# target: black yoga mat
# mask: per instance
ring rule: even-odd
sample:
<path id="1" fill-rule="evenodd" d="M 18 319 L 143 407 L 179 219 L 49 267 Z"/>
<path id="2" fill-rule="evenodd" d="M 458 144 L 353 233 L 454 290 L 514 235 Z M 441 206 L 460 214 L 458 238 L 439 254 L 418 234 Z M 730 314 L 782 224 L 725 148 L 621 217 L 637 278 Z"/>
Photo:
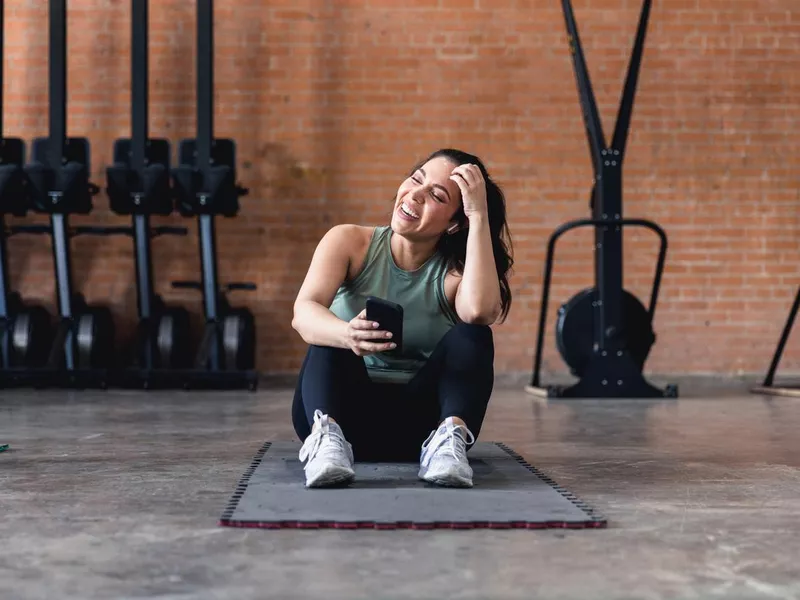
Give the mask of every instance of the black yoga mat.
<path id="1" fill-rule="evenodd" d="M 293 442 L 265 443 L 246 471 L 220 521 L 222 526 L 269 528 L 419 529 L 524 528 L 599 528 L 607 525 L 604 518 L 542 474 L 503 443 L 478 442 L 468 454 L 474 473 L 474 488 L 454 489 L 434 486 L 418 479 L 416 463 L 356 463 L 356 482 L 346 487 L 305 489 L 303 465 L 298 458 L 300 444 Z"/>

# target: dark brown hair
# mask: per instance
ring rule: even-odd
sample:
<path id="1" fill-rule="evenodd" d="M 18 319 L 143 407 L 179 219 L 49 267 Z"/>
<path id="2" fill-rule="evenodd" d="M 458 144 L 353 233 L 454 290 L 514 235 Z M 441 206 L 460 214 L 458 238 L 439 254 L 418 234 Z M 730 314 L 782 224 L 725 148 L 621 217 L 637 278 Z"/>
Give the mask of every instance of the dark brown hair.
<path id="1" fill-rule="evenodd" d="M 416 165 L 412 173 L 434 158 L 444 157 L 456 165 L 473 164 L 479 168 L 485 180 L 489 226 L 495 264 L 500 285 L 501 301 L 501 320 L 505 320 L 511 307 L 512 296 L 507 276 L 513 265 L 512 244 L 506 217 L 505 196 L 496 182 L 492 180 L 484 164 L 477 156 L 455 149 L 447 148 L 436 151 Z M 466 226 L 467 218 L 461 205 L 453 218 L 462 226 L 457 232 L 450 234 L 446 233 L 441 237 L 436 249 L 443 254 L 447 262 L 448 268 L 462 274 L 465 265 L 468 230 Z"/>

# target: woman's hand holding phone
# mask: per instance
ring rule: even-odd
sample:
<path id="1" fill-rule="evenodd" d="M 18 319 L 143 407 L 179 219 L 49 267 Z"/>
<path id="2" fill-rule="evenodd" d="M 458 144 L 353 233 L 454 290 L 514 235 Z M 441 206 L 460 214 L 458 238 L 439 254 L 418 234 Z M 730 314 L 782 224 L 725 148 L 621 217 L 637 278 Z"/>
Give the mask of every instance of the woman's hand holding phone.
<path id="1" fill-rule="evenodd" d="M 346 344 L 355 354 L 361 357 L 394 349 L 397 345 L 393 342 L 387 342 L 392 336 L 391 332 L 378 330 L 379 324 L 366 318 L 366 308 L 348 323 L 348 324 L 346 338 Z"/>

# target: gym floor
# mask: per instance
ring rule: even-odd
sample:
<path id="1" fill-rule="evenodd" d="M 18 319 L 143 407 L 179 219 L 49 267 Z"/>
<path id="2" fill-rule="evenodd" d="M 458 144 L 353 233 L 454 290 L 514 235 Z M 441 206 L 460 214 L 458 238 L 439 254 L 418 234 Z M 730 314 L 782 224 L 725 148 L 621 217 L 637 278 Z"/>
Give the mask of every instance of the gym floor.
<path id="1" fill-rule="evenodd" d="M 4 391 L 0 403 L 0 443 L 10 443 L 10 450 L 0 454 L 0 597 L 9 599 L 68 598 L 314 598 L 339 599 L 416 598 L 800 598 L 797 561 L 800 551 L 800 404 L 799 400 L 753 396 L 743 387 L 686 391 L 678 401 L 540 401 L 515 388 L 496 389 L 481 439 L 507 442 L 548 475 L 609 517 L 608 529 L 575 531 L 292 531 L 242 530 L 217 527 L 217 521 L 243 471 L 264 441 L 295 439 L 288 419 L 291 390 L 264 388 L 256 393 Z"/>

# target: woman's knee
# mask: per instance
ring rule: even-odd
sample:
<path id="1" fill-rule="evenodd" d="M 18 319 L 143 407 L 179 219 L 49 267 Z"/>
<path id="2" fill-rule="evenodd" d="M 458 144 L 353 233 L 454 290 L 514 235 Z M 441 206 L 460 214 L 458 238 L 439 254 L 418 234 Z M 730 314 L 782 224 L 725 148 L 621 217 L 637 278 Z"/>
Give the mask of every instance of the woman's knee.
<path id="1" fill-rule="evenodd" d="M 324 357 L 335 358 L 341 360 L 346 358 L 351 355 L 357 358 L 355 354 L 347 349 L 329 346 L 315 345 L 309 345 L 307 353 L 309 357 Z"/>
<path id="2" fill-rule="evenodd" d="M 473 347 L 478 347 L 485 350 L 494 350 L 493 335 L 491 327 L 487 325 L 465 323 L 461 322 L 453 326 L 445 336 L 446 343 L 449 345 L 457 345 L 465 343 Z"/>
<path id="3" fill-rule="evenodd" d="M 458 323 L 450 329 L 443 339 L 448 355 L 453 357 L 466 366 L 474 366 L 479 364 L 492 365 L 494 358 L 494 349 L 493 334 L 491 326 L 465 323 Z"/>
<path id="4" fill-rule="evenodd" d="M 465 338 L 478 341 L 484 343 L 492 343 L 493 337 L 492 328 L 488 325 L 460 322 L 451 327 L 445 337 Z"/>
<path id="5" fill-rule="evenodd" d="M 363 360 L 354 353 L 348 349 L 326 346 L 310 345 L 308 349 L 305 361 L 307 369 L 310 365 L 310 370 L 315 371 L 322 365 L 331 366 L 337 369 L 358 367 Z"/>

